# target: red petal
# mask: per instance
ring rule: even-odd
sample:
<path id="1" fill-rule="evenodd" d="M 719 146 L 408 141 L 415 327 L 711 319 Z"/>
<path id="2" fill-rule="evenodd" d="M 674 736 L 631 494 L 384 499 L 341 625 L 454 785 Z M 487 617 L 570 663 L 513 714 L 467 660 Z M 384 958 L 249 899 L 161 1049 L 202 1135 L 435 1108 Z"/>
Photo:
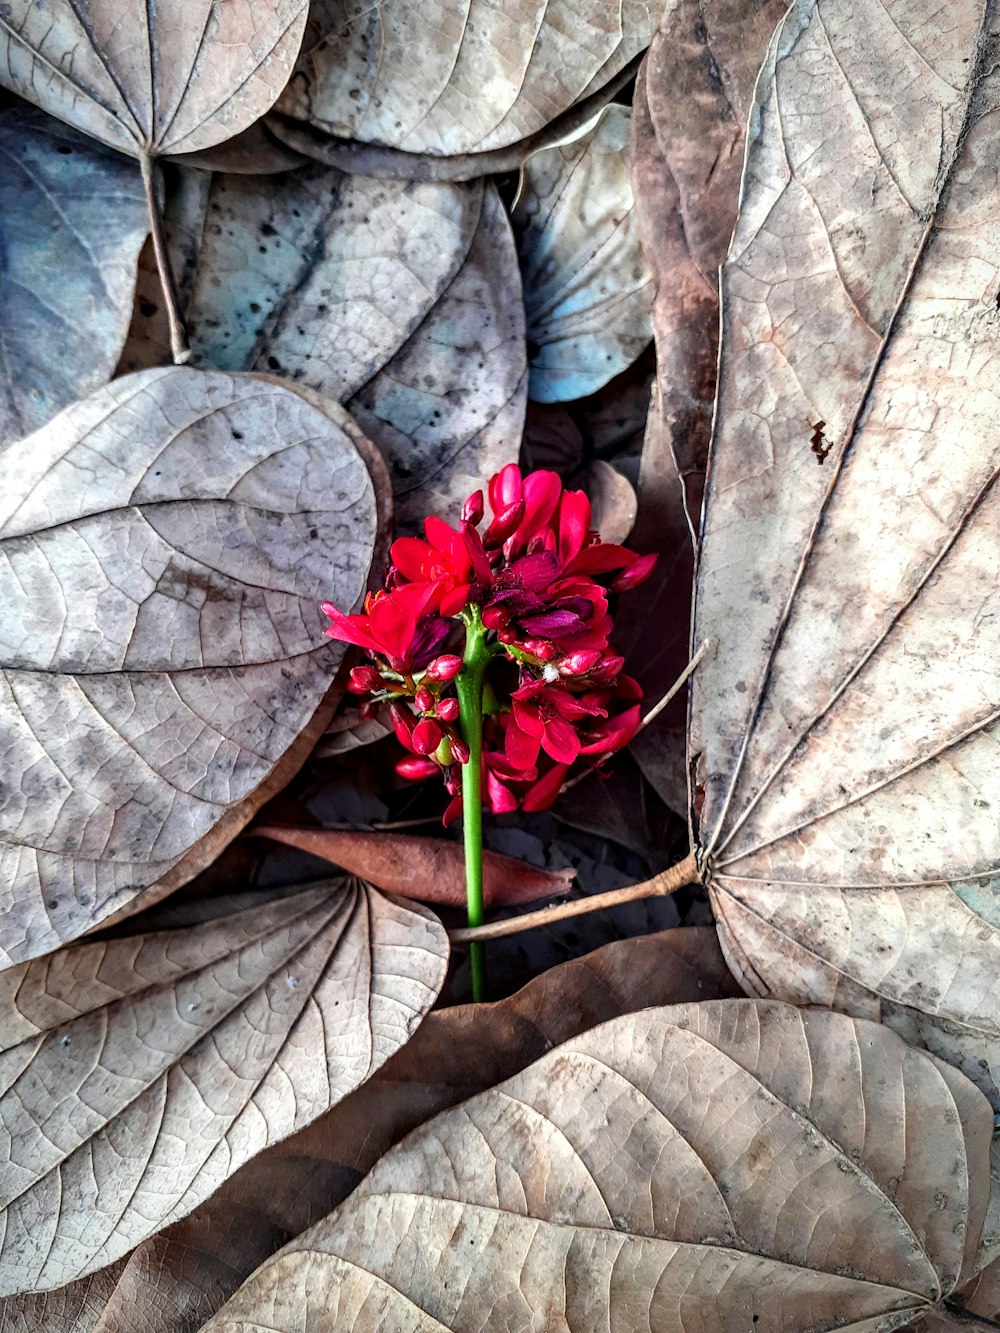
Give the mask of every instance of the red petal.
<path id="1" fill-rule="evenodd" d="M 583 491 L 565 491 L 559 504 L 559 542 L 558 547 L 560 560 L 566 565 L 580 553 L 589 534 L 592 520 L 591 502 Z"/>
<path id="2" fill-rule="evenodd" d="M 433 553 L 430 546 L 419 538 L 411 537 L 402 537 L 393 542 L 390 551 L 391 562 L 410 582 L 421 582 L 429 576 Z"/>
<path id="3" fill-rule="evenodd" d="M 492 477 L 488 485 L 488 494 L 490 506 L 494 515 L 522 496 L 522 480 L 520 468 L 514 463 L 507 465 Z"/>
<path id="4" fill-rule="evenodd" d="M 515 770 L 522 771 L 528 770 L 536 766 L 541 736 L 524 732 L 512 717 L 506 729 L 505 742 L 505 750 L 507 758 Z"/>
<path id="5" fill-rule="evenodd" d="M 516 797 L 510 789 L 500 782 L 489 768 L 486 768 L 486 787 L 488 808 L 495 814 L 510 813 L 518 808 L 518 802 Z"/>
<path id="6" fill-rule="evenodd" d="M 548 808 L 558 796 L 568 771 L 568 765 L 558 764 L 551 769 L 528 790 L 522 801 L 522 808 L 528 812 L 537 812 Z"/>
<path id="7" fill-rule="evenodd" d="M 600 542 L 582 550 L 566 567 L 564 573 L 568 575 L 585 574 L 602 574 L 626 568 L 640 559 L 632 552 L 619 545 Z"/>
<path id="8" fill-rule="evenodd" d="M 579 755 L 581 746 L 579 738 L 573 726 L 562 718 L 555 718 L 546 724 L 541 743 L 542 749 L 558 763 L 571 764 Z"/>
<path id="9" fill-rule="evenodd" d="M 523 697 L 517 697 L 523 693 L 520 689 L 513 697 L 512 721 L 523 731 L 530 736 L 540 737 L 544 729 L 544 725 L 536 707 L 528 705 Z M 544 684 L 540 690 L 535 690 L 531 693 L 540 693 L 545 690 Z M 531 687 L 522 687 L 527 690 Z"/>

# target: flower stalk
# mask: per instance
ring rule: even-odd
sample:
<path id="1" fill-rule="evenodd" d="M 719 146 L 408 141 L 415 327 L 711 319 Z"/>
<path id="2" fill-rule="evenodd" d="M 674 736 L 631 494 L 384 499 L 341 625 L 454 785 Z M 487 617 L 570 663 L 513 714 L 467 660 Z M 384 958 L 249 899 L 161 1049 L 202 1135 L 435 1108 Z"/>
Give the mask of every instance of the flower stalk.
<path id="1" fill-rule="evenodd" d="M 462 802 L 468 926 L 472 929 L 484 923 L 482 801 L 483 700 L 486 667 L 491 655 L 478 606 L 470 606 L 465 614 L 466 640 L 462 670 L 455 679 L 461 731 L 468 749 L 468 759 L 462 766 Z M 485 949 L 481 940 L 470 944 L 470 969 L 472 998 L 474 1002 L 484 1001 L 486 993 Z"/>

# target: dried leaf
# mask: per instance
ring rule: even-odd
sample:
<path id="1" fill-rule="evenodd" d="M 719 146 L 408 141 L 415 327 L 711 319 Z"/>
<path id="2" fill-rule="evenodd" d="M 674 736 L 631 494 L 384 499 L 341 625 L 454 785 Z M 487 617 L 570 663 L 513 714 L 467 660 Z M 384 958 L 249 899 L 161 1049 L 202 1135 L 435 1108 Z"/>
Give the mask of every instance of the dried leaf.
<path id="1" fill-rule="evenodd" d="M 637 509 L 636 493 L 629 479 L 608 463 L 598 458 L 576 480 L 591 501 L 593 526 L 600 534 L 605 542 L 623 544 L 628 540 L 635 520 Z"/>
<path id="2" fill-rule="evenodd" d="M 53 1288 L 100 1268 L 204 1201 L 234 1170 L 270 1144 L 302 1128 L 367 1079 L 412 1034 L 443 982 L 448 946 L 443 928 L 429 913 L 384 898 L 360 882 L 340 880 L 291 895 L 279 892 L 199 925 L 75 946 L 0 974 L 4 1089 L 0 1104 L 7 1143 L 0 1205 L 4 1210 L 0 1287 L 3 1293 Z"/>
<path id="3" fill-rule="evenodd" d="M 6 966 L 59 946 L 117 912 L 177 887 L 209 861 L 299 764 L 331 711 L 323 704 L 344 648 L 325 639 L 320 598 L 352 607 L 365 588 L 377 533 L 376 494 L 366 463 L 377 464 L 371 447 L 342 410 L 263 379 L 172 369 L 129 376 L 77 404 L 0 456 L 0 659 L 3 665 L 0 740 L 7 778 L 0 794 L 0 965 Z"/>
<path id="4" fill-rule="evenodd" d="M 341 1207 L 266 1263 L 206 1328 L 206 1333 L 260 1327 L 297 1333 L 304 1328 L 502 1330 L 535 1326 L 715 1330 L 760 1328 L 790 1333 L 897 1328 L 953 1291 L 977 1238 L 986 1199 L 977 1184 L 993 1123 L 987 1102 L 960 1074 L 907 1046 L 890 1030 L 835 1014 L 746 1001 L 719 1001 L 642 1012 L 612 1021 L 552 1051 L 527 1070 L 429 1123 L 388 1154 Z"/>
<path id="5" fill-rule="evenodd" d="M 215 175 L 198 233 L 186 320 L 196 363 L 228 370 L 264 370 L 310 386 L 346 406 L 384 455 L 392 473 L 400 527 L 415 528 L 429 512 L 445 513 L 456 506 L 492 472 L 515 458 L 526 393 L 524 317 L 511 230 L 493 186 L 407 185 L 352 178 L 334 169 L 314 166 L 292 174 L 261 179 Z M 167 353 L 163 333 L 151 349 L 158 360 Z"/>
<path id="6" fill-rule="evenodd" d="M 253 829 L 256 834 L 320 856 L 386 891 L 421 902 L 460 907 L 466 905 L 465 854 L 462 844 L 437 838 L 385 832 L 341 831 L 260 824 Z M 546 871 L 521 860 L 486 850 L 483 854 L 483 890 L 486 907 L 508 906 L 568 893 L 573 876 L 572 870 Z"/>
<path id="7" fill-rule="evenodd" d="M 206 1205 L 137 1249 L 123 1270 L 117 1270 L 98 1333 L 195 1333 L 267 1256 L 343 1200 L 383 1153 L 425 1119 L 527 1066 L 553 1046 L 602 1020 L 652 1004 L 716 998 L 736 992 L 711 929 L 672 930 L 612 945 L 543 973 L 511 998 L 496 1004 L 463 1006 L 430 1013 L 409 1043 L 364 1085 L 311 1126 L 265 1152 L 240 1169 Z M 0 1304 L 0 1329 L 14 1312 L 39 1305 L 37 1298 L 20 1298 Z M 61 1325 L 54 1322 L 24 1327 L 23 1333 L 48 1333 Z M 75 1285 L 48 1298 L 66 1300 L 78 1290 Z M 92 1324 L 70 1333 L 97 1333 Z"/>
<path id="8" fill-rule="evenodd" d="M 648 44 L 656 21 L 644 0 L 623 0 L 612 7 L 600 0 L 527 0 L 515 11 L 491 4 L 440 0 L 417 8 L 402 0 L 384 0 L 375 8 L 358 0 L 314 0 L 297 69 L 278 105 L 278 111 L 338 137 L 420 153 L 445 156 L 498 149 L 530 136 L 578 101 L 602 87 Z"/>
<path id="9" fill-rule="evenodd" d="M 567 143 L 532 155 L 523 166 L 519 194 L 512 213 L 525 287 L 525 303 L 531 359 L 529 390 L 532 399 L 549 402 L 580 398 L 597 390 L 632 362 L 651 339 L 652 280 L 639 245 L 628 165 L 629 111 L 615 104 L 605 109 L 587 132 Z"/>
<path id="10" fill-rule="evenodd" d="M 305 0 L 275 0 L 255 5 L 227 3 L 223 0 L 158 0 L 155 5 L 123 6 L 115 0 L 89 0 L 84 7 L 71 0 L 0 0 L 0 83 L 105 144 L 138 158 L 191 152 L 210 147 L 242 131 L 269 109 L 284 87 L 301 44 L 308 6 Z"/>
<path id="11" fill-rule="evenodd" d="M 148 232 L 145 195 L 132 167 L 114 155 L 96 149 L 58 123 L 24 106 L 0 109 L 0 312 L 0 445 L 24 435 L 47 422 L 58 410 L 109 381 L 124 344 L 132 309 L 137 257 Z"/>
<path id="12" fill-rule="evenodd" d="M 757 89 L 739 221 L 723 276 L 723 328 L 718 415 L 698 582 L 694 638 L 717 644 L 695 673 L 690 738 L 693 831 L 727 952 L 744 985 L 754 991 L 877 1017 L 956 1065 L 1000 1105 L 1000 849 L 997 699 L 1000 695 L 1000 618 L 995 614 L 1000 520 L 996 340 L 1000 227 L 996 215 L 1000 74 L 993 7 L 966 0 L 915 19 L 911 6 L 867 1 L 851 9 L 819 0 L 794 6 L 774 37 Z"/>

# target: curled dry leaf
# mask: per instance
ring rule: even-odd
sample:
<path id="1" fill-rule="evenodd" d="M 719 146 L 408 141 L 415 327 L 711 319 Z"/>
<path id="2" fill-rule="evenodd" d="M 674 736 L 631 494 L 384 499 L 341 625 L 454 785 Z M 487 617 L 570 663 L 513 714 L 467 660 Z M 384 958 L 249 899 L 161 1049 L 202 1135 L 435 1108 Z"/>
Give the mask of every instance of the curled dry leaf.
<path id="1" fill-rule="evenodd" d="M 0 446 L 43 425 L 63 407 L 109 381 L 123 347 L 132 310 L 137 258 L 148 232 L 145 195 L 133 168 L 115 155 L 96 149 L 63 126 L 28 107 L 0 108 L 0 254 Z"/>
<path id="2" fill-rule="evenodd" d="M 412 1033 L 439 991 L 447 962 L 447 937 L 428 912 L 388 900 L 359 882 L 340 880 L 290 895 L 279 891 L 260 902 L 189 927 L 80 944 L 0 974 L 4 1087 L 0 1108 L 7 1144 L 0 1173 L 3 1237 L 0 1247 L 0 1292 L 53 1288 L 102 1267 L 203 1201 L 236 1169 L 268 1145 L 300 1129 L 367 1079 Z"/>
<path id="3" fill-rule="evenodd" d="M 186 321 L 196 363 L 233 371 L 262 370 L 305 384 L 344 404 L 382 451 L 393 477 L 399 526 L 414 528 L 427 513 L 446 513 L 462 501 L 487 476 L 515 458 L 523 416 L 527 382 L 524 319 L 516 257 L 509 225 L 493 185 L 410 185 L 353 178 L 332 168 L 312 166 L 296 173 L 263 179 L 214 175 L 197 228 L 181 219 L 176 230 L 182 254 L 191 253 Z M 161 360 L 166 340 L 163 333 L 145 348 Z"/>
<path id="4" fill-rule="evenodd" d="M 306 1327 L 489 1330 L 529 1329 L 542 1309 L 549 1328 L 760 1329 L 791 1333 L 898 1328 L 954 1291 L 977 1242 L 986 1200 L 979 1184 L 993 1126 L 989 1104 L 966 1079 L 879 1026 L 832 1013 L 735 1000 L 644 1011 L 612 1021 L 557 1048 L 519 1075 L 439 1116 L 385 1156 L 345 1204 L 266 1263 L 206 1328 L 206 1333 L 259 1327 L 295 1333 Z"/>
<path id="5" fill-rule="evenodd" d="M 252 830 L 258 835 L 312 853 L 388 892 L 427 903 L 458 907 L 466 903 L 464 847 L 459 843 L 436 838 L 386 832 L 342 831 L 262 824 Z M 483 854 L 483 893 L 486 907 L 507 906 L 568 893 L 575 873 L 571 870 L 545 870 L 515 858 L 486 850 Z"/>
<path id="6" fill-rule="evenodd" d="M 695 673 L 690 734 L 693 836 L 730 961 L 749 990 L 879 1018 L 958 1066 L 1000 1106 L 1000 766 L 997 762 L 1000 641 L 996 607 L 1000 542 L 1000 381 L 997 374 L 1000 119 L 993 113 L 1000 90 L 995 6 L 964 0 L 915 20 L 910 5 L 866 0 L 850 9 L 821 0 L 794 6 L 774 37 L 757 89 L 739 221 L 723 276 L 723 338 L 716 434 L 697 589 L 694 640 L 717 644 Z"/>
<path id="7" fill-rule="evenodd" d="M 123 6 L 115 0 L 90 0 L 84 7 L 71 0 L 0 0 L 0 84 L 109 146 L 139 158 L 190 152 L 210 147 L 248 127 L 269 109 L 284 87 L 301 44 L 308 6 L 305 0 L 270 0 L 265 4 L 234 4 L 219 0 L 157 0 L 156 5 Z"/>
<path id="8" fill-rule="evenodd" d="M 718 348 L 718 270 L 725 256 L 736 219 L 746 124 L 754 83 L 775 25 L 787 10 L 787 0 L 767 0 L 749 7 L 743 0 L 726 0 L 707 6 L 696 0 L 677 0 L 666 7 L 637 81 L 631 121 L 631 162 L 636 224 L 657 287 L 651 314 L 657 354 L 657 381 L 646 425 L 639 482 L 639 509 L 633 540 L 639 550 L 656 550 L 661 557 L 639 607 L 625 605 L 623 630 L 630 660 L 650 699 L 662 698 L 687 663 L 693 567 L 693 535 L 698 524 L 715 395 Z M 675 810 L 686 811 L 685 698 L 682 694 L 633 742 L 632 751 L 661 797 Z"/>
<path id="9" fill-rule="evenodd" d="M 531 356 L 529 390 L 532 399 L 548 402 L 579 399 L 600 388 L 638 357 L 651 338 L 652 279 L 640 247 L 628 163 L 629 111 L 611 104 L 585 132 L 569 142 L 534 154 L 525 162 L 512 215 L 525 289 L 525 307 Z"/>
<path id="10" fill-rule="evenodd" d="M 353 607 L 366 585 L 377 533 L 377 497 L 366 461 L 376 467 L 374 452 L 344 412 L 261 379 L 174 369 L 130 375 L 75 405 L 0 456 L 0 663 L 0 744 L 7 776 L 0 797 L 0 967 L 35 956 L 90 929 L 110 915 L 181 884 L 207 863 L 305 756 L 331 711 L 324 703 L 343 650 L 323 637 L 322 597 Z"/>
<path id="11" fill-rule="evenodd" d="M 104 1302 L 85 1305 L 91 1321 L 67 1326 L 67 1333 L 134 1333 L 155 1327 L 158 1333 L 195 1333 L 267 1256 L 339 1204 L 386 1150 L 430 1116 L 521 1070 L 553 1046 L 606 1019 L 650 1005 L 719 998 L 736 992 L 711 928 L 670 931 L 616 943 L 544 972 L 510 998 L 495 1004 L 461 1006 L 430 1013 L 408 1044 L 365 1084 L 312 1125 L 259 1155 L 226 1181 L 213 1198 L 185 1219 L 138 1247 L 126 1263 L 102 1272 Z M 62 1333 L 57 1312 L 82 1296 L 82 1282 L 44 1297 L 17 1297 L 0 1304 L 0 1327 L 7 1333 Z M 40 1322 L 16 1323 L 29 1315 Z"/>
<path id="12" fill-rule="evenodd" d="M 378 6 L 315 0 L 295 73 L 278 104 L 278 111 L 333 135 L 417 153 L 448 156 L 505 147 L 534 133 L 569 107 L 605 85 L 649 43 L 656 19 L 644 0 L 529 0 L 515 11 L 481 1 L 438 0 L 431 6 L 414 6 L 407 0 L 385 0 Z"/>

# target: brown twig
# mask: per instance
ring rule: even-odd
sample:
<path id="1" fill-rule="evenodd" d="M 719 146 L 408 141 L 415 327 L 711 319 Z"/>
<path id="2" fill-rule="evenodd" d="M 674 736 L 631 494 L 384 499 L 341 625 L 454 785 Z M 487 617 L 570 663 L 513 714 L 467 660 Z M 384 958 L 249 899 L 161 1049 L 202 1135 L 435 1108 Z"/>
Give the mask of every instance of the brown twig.
<path id="1" fill-rule="evenodd" d="M 187 363 L 191 355 L 184 323 L 180 313 L 180 300 L 167 247 L 163 224 L 155 187 L 155 163 L 151 157 L 144 153 L 140 157 L 140 165 L 147 203 L 154 254 L 162 290 L 169 329 L 171 352 L 175 364 L 180 365 Z"/>
<path id="2" fill-rule="evenodd" d="M 655 896 L 667 896 L 688 884 L 697 882 L 699 877 L 693 852 L 689 854 L 683 861 L 647 881 L 531 912 L 509 919 L 476 927 L 464 927 L 449 931 L 449 937 L 454 944 L 495 939 L 569 918 Z"/>

